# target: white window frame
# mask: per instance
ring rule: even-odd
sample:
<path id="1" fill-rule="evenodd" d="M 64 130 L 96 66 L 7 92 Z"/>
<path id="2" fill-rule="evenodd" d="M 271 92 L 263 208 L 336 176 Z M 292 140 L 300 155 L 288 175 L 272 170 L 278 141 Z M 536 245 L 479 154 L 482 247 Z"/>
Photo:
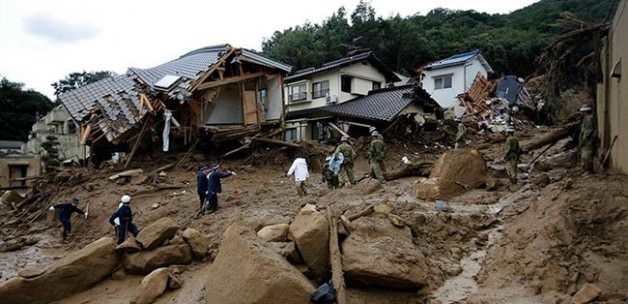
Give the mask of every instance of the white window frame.
<path id="1" fill-rule="evenodd" d="M 443 74 L 445 75 L 441 75 L 435 76 L 433 77 L 434 85 L 434 89 L 437 90 L 445 89 L 449 89 L 453 88 L 453 74 Z M 446 79 L 449 79 L 449 86 L 446 86 L 447 82 Z M 439 80 L 440 82 L 440 87 L 439 84 Z"/>
<path id="2" fill-rule="evenodd" d="M 329 93 L 330 91 L 329 84 L 329 80 L 320 80 L 322 81 L 317 81 L 312 83 L 312 99 L 322 98 L 326 97 Z M 318 90 L 315 86 L 319 86 Z"/>
<path id="3" fill-rule="evenodd" d="M 307 100 L 307 83 L 305 82 L 301 82 L 303 83 L 292 84 L 288 86 L 288 90 L 289 100 L 291 102 L 295 102 Z M 295 95 L 297 95 L 296 97 L 295 99 Z"/>

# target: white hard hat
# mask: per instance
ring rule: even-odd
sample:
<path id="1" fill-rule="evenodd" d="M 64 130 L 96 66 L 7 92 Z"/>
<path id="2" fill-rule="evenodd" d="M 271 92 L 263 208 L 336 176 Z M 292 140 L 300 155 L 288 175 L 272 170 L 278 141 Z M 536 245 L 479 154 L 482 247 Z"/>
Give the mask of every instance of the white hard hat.
<path id="1" fill-rule="evenodd" d="M 131 197 L 128 195 L 123 195 L 121 198 L 121 202 L 124 203 L 129 203 L 131 201 Z"/>
<path id="2" fill-rule="evenodd" d="M 592 111 L 592 107 L 588 105 L 583 105 L 580 109 L 579 111 L 582 112 L 587 112 Z"/>

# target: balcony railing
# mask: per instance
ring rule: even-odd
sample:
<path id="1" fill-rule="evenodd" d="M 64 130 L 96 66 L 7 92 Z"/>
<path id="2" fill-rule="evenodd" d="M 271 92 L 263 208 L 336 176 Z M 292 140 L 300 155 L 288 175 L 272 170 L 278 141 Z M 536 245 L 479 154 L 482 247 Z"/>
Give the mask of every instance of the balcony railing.
<path id="1" fill-rule="evenodd" d="M 300 92 L 298 93 L 294 93 L 290 95 L 289 96 L 289 101 L 291 102 L 302 101 L 307 99 L 307 92 Z"/>

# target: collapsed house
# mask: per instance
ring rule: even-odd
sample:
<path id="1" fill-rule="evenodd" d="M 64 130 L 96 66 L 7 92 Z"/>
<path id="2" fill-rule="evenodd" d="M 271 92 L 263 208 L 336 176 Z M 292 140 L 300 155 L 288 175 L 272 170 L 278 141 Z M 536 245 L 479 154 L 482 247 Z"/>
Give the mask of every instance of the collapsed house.
<path id="1" fill-rule="evenodd" d="M 97 160 L 108 159 L 113 151 L 131 152 L 130 159 L 139 145 L 147 141 L 144 146 L 149 148 L 161 144 L 163 150 L 189 146 L 201 138 L 216 142 L 233 139 L 258 132 L 281 123 L 284 117 L 282 86 L 284 77 L 291 70 L 290 66 L 264 57 L 253 51 L 224 44 L 202 48 L 187 53 L 176 59 L 148 69 L 129 68 L 126 74 L 110 77 L 63 94 L 59 98 L 70 114 L 80 125 L 81 142 L 89 144 Z"/>

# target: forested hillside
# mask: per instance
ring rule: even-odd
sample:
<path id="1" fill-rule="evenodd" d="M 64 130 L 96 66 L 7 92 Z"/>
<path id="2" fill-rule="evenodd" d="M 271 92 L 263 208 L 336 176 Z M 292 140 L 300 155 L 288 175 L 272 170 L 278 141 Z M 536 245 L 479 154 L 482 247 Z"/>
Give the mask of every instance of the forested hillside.
<path id="1" fill-rule="evenodd" d="M 462 11 L 437 8 L 425 14 L 416 14 L 406 17 L 396 16 L 380 18 L 368 2 L 361 2 L 350 14 L 342 7 L 320 24 L 307 23 L 276 32 L 268 39 L 263 42 L 263 52 L 269 56 L 300 68 L 319 64 L 345 55 L 348 50 L 358 48 L 367 48 L 375 51 L 380 58 L 393 69 L 409 75 L 414 71 L 416 66 L 460 52 L 480 48 L 491 64 L 497 71 L 525 76 L 533 73 L 536 65 L 534 60 L 545 46 L 564 29 L 556 23 L 563 12 L 571 12 L 580 19 L 595 23 L 604 21 L 616 4 L 618 0 L 543 0 L 509 14 L 490 14 L 471 11 Z"/>

